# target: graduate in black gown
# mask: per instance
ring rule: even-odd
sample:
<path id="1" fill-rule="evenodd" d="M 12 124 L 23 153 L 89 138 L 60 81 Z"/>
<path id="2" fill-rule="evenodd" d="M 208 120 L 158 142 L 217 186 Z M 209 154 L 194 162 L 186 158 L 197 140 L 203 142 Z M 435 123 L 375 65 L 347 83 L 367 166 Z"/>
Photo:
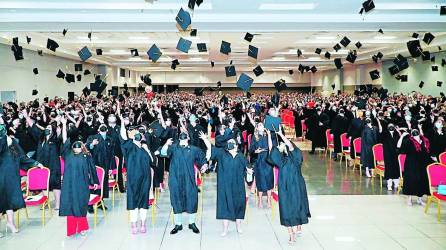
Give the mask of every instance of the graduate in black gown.
<path id="1" fill-rule="evenodd" d="M 366 117 L 365 121 L 365 125 L 361 135 L 361 157 L 360 159 L 362 166 L 366 167 L 365 168 L 365 172 L 367 177 L 371 178 L 374 166 L 373 151 L 372 149 L 374 145 L 378 143 L 378 129 L 374 126 L 372 125 L 372 121 L 370 117 Z"/>
<path id="2" fill-rule="evenodd" d="M 283 141 L 277 147 L 273 147 L 271 136 L 271 132 L 267 131 L 268 135 L 268 144 L 270 152 L 269 159 L 272 163 L 279 168 L 278 194 L 279 198 L 280 221 L 282 225 L 288 228 L 289 238 L 289 243 L 292 244 L 295 242 L 296 232 L 299 236 L 301 233 L 301 225 L 309 222 L 308 218 L 311 217 L 305 181 L 302 175 L 301 168 L 303 160 L 302 154 L 299 148 L 292 144 L 283 134 L 280 129 L 277 133 Z"/>
<path id="3" fill-rule="evenodd" d="M 26 156 L 25 152 L 21 148 L 16 140 L 6 135 L 6 129 L 0 116 L 0 219 L 5 212 L 7 216 L 6 227 L 14 233 L 19 232 L 14 223 L 14 212 L 25 207 L 25 203 L 23 199 L 23 194 L 21 188 L 21 183 L 19 173 L 19 168 L 25 170 L 35 166 L 44 167 L 36 161 Z"/>
<path id="4" fill-rule="evenodd" d="M 380 120 L 378 120 L 379 134 L 380 132 L 379 138 L 379 142 L 383 144 L 384 162 L 385 166 L 384 177 L 387 181 L 387 185 L 388 191 L 392 191 L 392 185 L 397 190 L 399 184 L 400 170 L 399 172 L 398 151 L 397 144 L 399 140 L 400 136 L 399 132 L 395 128 L 394 124 L 390 123 L 387 125 L 387 129 L 383 128 Z"/>
<path id="5" fill-rule="evenodd" d="M 81 141 L 76 141 L 73 143 L 67 138 L 66 123 L 64 117 L 62 120 L 62 135 L 64 144 L 62 150 L 62 155 L 65 161 L 65 165 L 64 178 L 61 193 L 61 204 L 59 212 L 59 216 L 67 216 L 67 236 L 71 236 L 77 234 L 86 235 L 89 228 L 87 218 L 88 203 L 90 198 L 90 190 L 89 186 L 93 186 L 94 190 L 100 189 L 99 182 L 93 158 L 85 146 Z"/>
<path id="6" fill-rule="evenodd" d="M 238 233 L 242 233 L 241 222 L 245 218 L 246 203 L 245 175 L 248 162 L 245 156 L 240 152 L 238 152 L 238 145 L 234 139 L 229 139 L 226 144 L 225 148 L 219 148 L 212 146 L 204 133 L 199 136 L 203 139 L 208 149 L 207 154 L 208 159 L 218 161 L 217 176 L 217 202 L 216 219 L 223 220 L 223 231 L 221 236 L 227 236 L 229 221 L 235 221 Z"/>
<path id="7" fill-rule="evenodd" d="M 430 136 L 428 137 L 431 144 L 431 154 L 433 158 L 434 161 L 439 162 L 439 155 L 444 152 L 446 152 L 446 132 L 443 127 L 443 120 L 441 119 L 437 119 L 434 124 L 434 128 Z"/>
<path id="8" fill-rule="evenodd" d="M 330 120 L 328 115 L 322 111 L 320 107 L 316 107 L 316 112 L 307 119 L 305 123 L 308 128 L 308 134 L 307 138 L 312 141 L 312 149 L 309 154 L 314 154 L 316 148 L 325 148 L 329 145 L 327 145 L 326 131 L 329 127 Z"/>
<path id="9" fill-rule="evenodd" d="M 125 125 L 125 120 L 126 118 L 120 117 L 121 122 L 120 133 L 121 144 L 123 156 L 126 161 L 127 171 L 127 181 L 126 185 L 127 189 L 127 208 L 130 212 L 130 217 L 132 234 L 138 234 L 138 214 L 140 218 L 140 222 L 139 233 L 146 233 L 146 218 L 149 205 L 150 193 L 153 189 L 152 184 L 152 180 L 153 172 L 151 168 L 151 164 L 154 160 L 146 143 L 142 141 L 143 135 L 139 131 L 135 131 L 132 139 L 129 139 Z"/>
<path id="10" fill-rule="evenodd" d="M 95 165 L 103 168 L 105 172 L 104 179 L 104 183 L 109 183 L 109 176 L 113 170 L 117 167 L 114 153 L 115 149 L 115 142 L 112 137 L 108 135 L 108 129 L 105 124 L 101 124 L 98 129 L 98 133 L 94 135 L 88 137 L 86 145 L 90 152 L 94 160 Z M 109 189 L 108 185 L 104 185 L 103 198 L 109 198 Z"/>
<path id="11" fill-rule="evenodd" d="M 344 109 L 341 108 L 338 113 L 334 118 L 332 125 L 331 133 L 333 134 L 334 146 L 334 159 L 336 162 L 338 154 L 342 152 L 341 137 L 342 134 L 347 132 L 347 130 L 349 126 L 349 122 L 347 118 L 345 117 L 345 113 Z"/>
<path id="12" fill-rule="evenodd" d="M 198 234 L 200 232 L 195 223 L 195 219 L 198 206 L 198 188 L 196 182 L 194 166 L 195 164 L 203 173 L 207 167 L 204 151 L 199 148 L 189 144 L 189 136 L 183 131 L 179 136 L 179 142 L 174 144 L 172 139 L 168 140 L 158 153 L 162 156 L 170 158 L 169 177 L 169 187 L 171 204 L 173 208 L 175 227 L 170 233 L 175 234 L 182 229 L 182 213 L 189 213 L 189 229 Z"/>
<path id="13" fill-rule="evenodd" d="M 303 121 L 305 117 L 304 114 L 303 109 L 302 107 L 298 107 L 294 110 L 293 109 L 294 123 L 295 134 L 296 138 L 299 138 L 303 136 L 302 131 L 302 119 Z"/>

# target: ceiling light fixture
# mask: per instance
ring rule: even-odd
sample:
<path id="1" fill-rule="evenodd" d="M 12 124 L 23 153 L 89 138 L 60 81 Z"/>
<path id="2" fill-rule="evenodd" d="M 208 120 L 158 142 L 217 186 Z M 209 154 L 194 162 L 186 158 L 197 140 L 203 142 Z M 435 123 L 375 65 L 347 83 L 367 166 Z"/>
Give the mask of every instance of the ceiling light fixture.
<path id="1" fill-rule="evenodd" d="M 278 4 L 274 3 L 270 4 L 268 3 L 262 3 L 264 4 L 260 4 L 258 9 L 261 10 L 312 10 L 316 8 L 317 4 L 315 3 L 308 3 L 288 4 Z"/>

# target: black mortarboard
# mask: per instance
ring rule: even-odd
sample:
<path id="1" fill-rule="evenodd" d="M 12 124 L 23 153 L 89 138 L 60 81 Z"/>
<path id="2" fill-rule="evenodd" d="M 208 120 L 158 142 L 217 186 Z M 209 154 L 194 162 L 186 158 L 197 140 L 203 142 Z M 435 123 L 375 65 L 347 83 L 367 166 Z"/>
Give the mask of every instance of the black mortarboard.
<path id="1" fill-rule="evenodd" d="M 317 67 L 316 66 L 312 66 L 311 69 L 310 69 L 312 73 L 316 73 L 317 71 Z"/>
<path id="2" fill-rule="evenodd" d="M 305 69 L 305 67 L 301 64 L 299 64 L 298 69 L 298 70 L 302 75 L 304 73 Z"/>
<path id="3" fill-rule="evenodd" d="M 257 59 L 258 53 L 258 48 L 254 46 L 250 45 L 249 44 L 248 55 L 248 56 L 252 58 Z"/>
<path id="4" fill-rule="evenodd" d="M 330 59 L 331 58 L 331 54 L 327 51 L 324 56 L 325 58 Z"/>
<path id="5" fill-rule="evenodd" d="M 91 57 L 92 55 L 88 48 L 86 47 L 88 46 L 84 46 L 81 50 L 78 51 L 78 54 L 81 60 L 84 61 L 85 61 Z"/>
<path id="6" fill-rule="evenodd" d="M 395 77 L 396 79 L 401 81 L 402 82 L 407 82 L 408 80 L 408 75 L 397 75 L 399 76 Z"/>
<path id="7" fill-rule="evenodd" d="M 418 84 L 419 88 L 423 88 L 424 84 L 424 81 L 420 81 L 419 86 Z"/>
<path id="8" fill-rule="evenodd" d="M 207 48 L 206 43 L 197 43 L 197 48 L 199 52 L 207 52 Z"/>
<path id="9" fill-rule="evenodd" d="M 417 39 L 419 36 L 419 34 L 414 32 L 412 35 L 412 38 Z"/>
<path id="10" fill-rule="evenodd" d="M 374 4 L 373 0 L 366 0 L 368 1 L 364 1 L 362 4 L 362 6 L 364 10 L 366 13 L 374 9 L 375 8 L 375 4 Z"/>
<path id="11" fill-rule="evenodd" d="M 297 55 L 298 57 L 302 56 L 303 53 L 302 52 L 300 49 L 297 49 Z"/>
<path id="12" fill-rule="evenodd" d="M 34 89 L 32 91 L 32 96 L 34 96 L 38 94 L 38 90 Z"/>
<path id="13" fill-rule="evenodd" d="M 141 76 L 141 80 L 147 85 L 151 85 L 152 83 L 152 79 L 150 78 L 150 74 L 146 74 L 143 76 Z"/>
<path id="14" fill-rule="evenodd" d="M 420 42 L 419 40 L 412 40 L 407 42 L 407 46 L 410 54 L 411 54 L 412 57 L 419 57 L 423 51 L 421 47 Z"/>
<path id="15" fill-rule="evenodd" d="M 379 33 L 384 34 L 383 30 L 380 28 L 378 31 Z"/>
<path id="16" fill-rule="evenodd" d="M 274 84 L 274 88 L 279 92 L 280 92 L 287 89 L 287 86 L 285 80 L 281 79 L 277 81 Z"/>
<path id="17" fill-rule="evenodd" d="M 46 48 L 54 52 L 55 52 L 58 47 L 59 47 L 58 43 L 53 40 L 48 38 L 47 43 L 47 44 Z"/>
<path id="18" fill-rule="evenodd" d="M 74 64 L 74 67 L 76 72 L 79 71 L 83 71 L 83 65 L 81 64 Z"/>
<path id="19" fill-rule="evenodd" d="M 236 76 L 236 70 L 234 65 L 229 65 L 231 66 L 227 66 L 226 65 L 225 70 L 226 77 L 231 77 Z"/>
<path id="20" fill-rule="evenodd" d="M 103 52 L 102 49 L 96 49 L 96 53 L 99 57 L 100 54 L 101 56 Z"/>
<path id="21" fill-rule="evenodd" d="M 75 82 L 75 78 L 74 74 L 70 74 L 68 72 L 65 76 L 65 79 L 67 83 L 73 83 Z"/>
<path id="22" fill-rule="evenodd" d="M 14 45 L 13 46 L 12 44 L 11 49 L 13 52 L 14 57 L 16 61 L 21 60 L 25 59 L 24 58 L 23 55 L 23 51 L 22 46 Z"/>
<path id="23" fill-rule="evenodd" d="M 401 71 L 407 69 L 409 66 L 408 60 L 402 55 L 400 54 L 398 54 L 393 61 L 394 64 L 397 65 L 397 66 L 400 72 Z"/>
<path id="24" fill-rule="evenodd" d="M 60 68 L 56 76 L 57 78 L 61 78 L 61 79 L 65 78 L 65 74 Z"/>
<path id="25" fill-rule="evenodd" d="M 195 4 L 195 0 L 189 0 L 188 3 L 188 8 L 194 10 Z"/>
<path id="26" fill-rule="evenodd" d="M 82 79 L 82 75 L 80 74 L 79 73 L 76 77 L 77 81 L 81 81 Z"/>
<path id="27" fill-rule="evenodd" d="M 32 40 L 31 37 L 26 36 L 27 44 L 30 44 L 31 40 Z"/>
<path id="28" fill-rule="evenodd" d="M 423 38 L 423 41 L 427 44 L 429 45 L 434 39 L 435 37 L 432 33 L 428 32 L 427 34 L 426 32 Z"/>
<path id="29" fill-rule="evenodd" d="M 39 72 L 38 73 L 38 68 L 33 68 L 33 73 L 37 75 Z"/>
<path id="30" fill-rule="evenodd" d="M 112 86 L 110 93 L 111 96 L 116 97 L 118 96 L 118 91 L 119 93 L 118 88 L 117 86 Z"/>
<path id="31" fill-rule="evenodd" d="M 65 36 L 68 30 L 67 29 L 63 29 L 62 33 L 63 35 L 64 36 Z"/>
<path id="32" fill-rule="evenodd" d="M 188 52 L 191 46 L 192 42 L 183 38 L 180 37 L 180 38 L 177 44 L 176 49 L 185 53 L 189 53 Z"/>
<path id="33" fill-rule="evenodd" d="M 237 87 L 241 89 L 246 92 L 249 91 L 250 88 L 253 83 L 253 79 L 251 77 L 244 73 L 242 73 L 237 81 Z"/>
<path id="34" fill-rule="evenodd" d="M 212 68 L 213 66 L 214 68 L 215 64 L 212 60 L 210 63 Z"/>
<path id="35" fill-rule="evenodd" d="M 445 6 L 441 6 L 440 9 L 440 15 L 446 15 L 446 4 Z"/>
<path id="36" fill-rule="evenodd" d="M 202 4 L 200 3 L 203 3 L 203 0 L 196 0 L 196 4 L 198 7 Z"/>
<path id="37" fill-rule="evenodd" d="M 253 70 L 253 72 L 255 75 L 257 77 L 264 73 L 264 72 L 260 65 L 256 66 Z"/>
<path id="38" fill-rule="evenodd" d="M 320 48 L 316 48 L 315 53 L 320 55 L 322 51 Z"/>
<path id="39" fill-rule="evenodd" d="M 433 69 L 431 70 L 435 72 L 438 71 L 438 66 L 434 65 L 433 64 L 431 68 Z"/>
<path id="40" fill-rule="evenodd" d="M 349 53 L 346 58 L 347 61 L 351 63 L 355 63 L 355 61 L 357 57 L 357 55 L 352 52 L 349 52 Z"/>
<path id="41" fill-rule="evenodd" d="M 340 44 L 344 46 L 345 47 L 347 47 L 350 43 L 351 42 L 349 38 L 345 36 L 340 42 Z"/>
<path id="42" fill-rule="evenodd" d="M 149 57 L 152 61 L 153 62 L 155 62 L 161 57 L 162 53 L 158 47 L 154 44 L 153 44 L 149 50 L 148 49 L 147 53 Z"/>
<path id="43" fill-rule="evenodd" d="M 194 90 L 194 94 L 197 96 L 203 96 L 204 88 L 202 87 L 200 88 L 195 88 Z"/>
<path id="44" fill-rule="evenodd" d="M 73 101 L 75 96 L 75 93 L 73 92 L 68 92 L 68 101 Z"/>
<path id="45" fill-rule="evenodd" d="M 442 86 L 443 82 L 441 81 L 437 81 L 437 86 L 440 87 Z"/>
<path id="46" fill-rule="evenodd" d="M 341 48 L 341 47 L 338 42 L 333 48 L 337 53 Z"/>
<path id="47" fill-rule="evenodd" d="M 90 70 L 86 69 L 84 71 L 84 76 L 87 75 L 91 74 Z"/>
<path id="48" fill-rule="evenodd" d="M 271 131 L 278 131 L 281 123 L 281 118 L 279 117 L 275 117 L 268 115 L 266 115 L 265 120 L 265 128 Z"/>
<path id="49" fill-rule="evenodd" d="M 174 59 L 173 61 L 172 59 L 171 65 L 171 69 L 176 70 L 177 65 L 180 65 L 179 61 L 177 60 L 179 59 Z"/>
<path id="50" fill-rule="evenodd" d="M 341 69 L 343 66 L 341 58 L 337 58 L 333 60 L 335 61 L 334 62 L 337 69 Z"/>
<path id="51" fill-rule="evenodd" d="M 378 63 L 378 59 L 377 55 L 372 55 L 372 58 L 373 62 Z"/>
<path id="52" fill-rule="evenodd" d="M 394 75 L 400 72 L 400 71 L 397 65 L 394 65 L 390 67 L 389 70 L 390 74 L 393 75 Z"/>
<path id="53" fill-rule="evenodd" d="M 244 40 L 245 40 L 249 42 L 251 42 L 253 39 L 254 35 L 248 32 L 245 34 Z"/>
<path id="54" fill-rule="evenodd" d="M 380 78 L 380 72 L 377 70 L 372 70 L 374 71 L 370 71 L 369 73 L 372 80 L 375 80 Z"/>
<path id="55" fill-rule="evenodd" d="M 431 59 L 430 52 L 428 51 L 423 51 L 421 55 L 422 56 L 422 60 L 425 61 L 429 61 Z"/>
<path id="56" fill-rule="evenodd" d="M 288 71 L 290 75 L 294 74 L 294 71 L 291 69 L 289 70 Z"/>
<path id="57" fill-rule="evenodd" d="M 383 53 L 381 52 L 379 52 L 376 54 L 377 58 L 382 59 L 383 57 Z"/>
<path id="58" fill-rule="evenodd" d="M 124 90 L 128 90 L 129 88 L 128 89 L 128 84 L 126 83 L 124 83 L 123 88 L 124 86 Z"/>
<path id="59" fill-rule="evenodd" d="M 18 46 L 19 45 L 19 41 L 18 37 L 14 37 L 12 40 L 13 44 L 14 45 Z"/>
<path id="60" fill-rule="evenodd" d="M 225 41 L 222 41 L 220 49 L 220 52 L 227 55 L 231 52 L 231 44 Z"/>
<path id="61" fill-rule="evenodd" d="M 139 54 L 138 49 L 131 49 L 130 52 L 131 52 L 131 56 L 135 56 L 133 57 L 139 56 Z"/>
<path id="62" fill-rule="evenodd" d="M 91 41 L 92 32 L 88 32 L 87 36 L 90 41 Z"/>
<path id="63" fill-rule="evenodd" d="M 334 84 L 332 84 L 331 87 L 333 90 L 335 89 L 336 85 Z"/>
<path id="64" fill-rule="evenodd" d="M 37 50 L 38 55 L 43 56 L 43 51 L 41 50 Z"/>
<path id="65" fill-rule="evenodd" d="M 188 34 L 192 37 L 196 37 L 197 35 L 197 29 L 191 29 L 190 34 Z"/>
<path id="66" fill-rule="evenodd" d="M 357 41 L 359 42 L 355 43 L 355 45 L 359 50 L 362 46 L 361 42 Z"/>
<path id="67" fill-rule="evenodd" d="M 442 66 L 443 68 L 446 64 L 446 59 L 442 59 L 441 67 Z"/>
<path id="68" fill-rule="evenodd" d="M 175 19 L 177 23 L 178 27 L 180 31 L 186 31 L 189 27 L 191 24 L 191 17 L 189 13 L 181 8 L 178 13 Z"/>

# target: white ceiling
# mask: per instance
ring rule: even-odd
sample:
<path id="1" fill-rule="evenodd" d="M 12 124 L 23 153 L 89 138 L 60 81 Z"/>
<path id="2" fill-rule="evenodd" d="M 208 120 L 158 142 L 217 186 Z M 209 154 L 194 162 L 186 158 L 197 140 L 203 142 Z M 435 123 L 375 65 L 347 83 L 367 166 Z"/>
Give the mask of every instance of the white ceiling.
<path id="1" fill-rule="evenodd" d="M 213 1 L 207 0 L 193 12 L 192 27 L 198 29 L 198 37 L 191 38 L 185 33 L 179 33 L 175 26 L 175 16 L 181 5 L 187 9 L 187 0 L 158 0 L 153 4 L 138 0 L 121 1 L 117 0 L 38 1 L 22 0 L 0 2 L 0 42 L 10 44 L 12 37 L 19 36 L 21 45 L 32 50 L 42 49 L 45 45 L 48 37 L 58 42 L 60 47 L 55 54 L 63 57 L 78 59 L 77 50 L 88 45 L 94 56 L 87 62 L 112 65 L 144 71 L 151 70 L 170 70 L 170 60 L 177 59 L 181 62 L 176 71 L 199 70 L 209 70 L 211 60 L 216 62 L 217 68 L 227 65 L 231 59 L 238 67 L 250 69 L 258 63 L 267 70 L 286 70 L 297 67 L 299 63 L 306 65 L 316 65 L 321 69 L 333 67 L 333 58 L 340 57 L 345 58 L 350 49 L 356 49 L 354 44 L 359 40 L 364 46 L 358 50 L 357 63 L 371 62 L 371 55 L 381 51 L 388 59 L 399 53 L 407 54 L 406 42 L 411 39 L 412 32 L 419 32 L 421 37 L 426 32 L 432 32 L 436 37 L 430 46 L 423 45 L 435 53 L 440 45 L 446 49 L 446 16 L 439 16 L 440 4 L 446 5 L 445 0 L 425 1 L 375 1 L 376 9 L 365 15 L 358 14 L 362 1 L 352 0 L 337 1 L 335 5 L 330 0 L 315 1 L 269 0 L 237 0 Z M 247 55 L 249 43 L 243 40 L 246 31 L 257 34 L 251 44 L 260 48 L 257 62 L 250 60 Z M 148 60 L 146 52 L 153 43 L 162 49 L 163 55 L 157 64 Z M 175 49 L 180 36 L 193 41 L 190 53 L 186 54 Z M 334 52 L 332 47 L 341 40 L 343 36 L 348 36 L 353 42 L 339 53 Z M 220 44 L 223 39 L 231 43 L 232 53 L 228 56 L 219 53 Z M 209 50 L 205 53 L 197 53 L 196 42 L 205 42 Z M 139 50 L 140 57 L 131 57 L 130 51 L 133 47 Z M 94 52 L 96 48 L 101 48 L 105 53 L 101 56 L 96 56 Z M 298 48 L 304 51 L 304 57 L 298 59 L 296 52 Z M 332 59 L 328 60 L 323 57 L 326 50 L 332 53 Z M 30 45 L 25 44 L 27 35 L 33 38 Z M 316 48 L 322 48 L 321 56 L 314 53 Z M 62 35 L 62 28 L 68 28 L 67 36 Z M 87 38 L 87 32 L 92 32 L 92 41 Z M 384 35 L 377 32 L 378 28 L 384 29 Z M 45 49 L 44 53 L 54 53 Z"/>

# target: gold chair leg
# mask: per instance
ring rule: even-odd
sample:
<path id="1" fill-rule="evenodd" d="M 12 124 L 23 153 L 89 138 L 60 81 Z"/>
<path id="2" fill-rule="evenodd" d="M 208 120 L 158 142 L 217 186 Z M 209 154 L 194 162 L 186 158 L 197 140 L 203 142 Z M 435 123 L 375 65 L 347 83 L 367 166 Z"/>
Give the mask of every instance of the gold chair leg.
<path id="1" fill-rule="evenodd" d="M 93 207 L 94 211 L 94 227 L 96 227 L 97 223 L 97 206 L 96 203 Z"/>
<path id="2" fill-rule="evenodd" d="M 112 206 L 114 209 L 115 197 L 115 190 L 113 186 L 112 191 Z"/>
<path id="3" fill-rule="evenodd" d="M 25 214 L 27 219 L 29 219 L 29 216 L 28 211 L 26 206 L 25 209 Z"/>
<path id="4" fill-rule="evenodd" d="M 17 210 L 16 213 L 17 213 L 16 217 L 16 221 L 17 229 L 19 230 L 20 221 L 19 216 L 20 218 L 20 210 Z"/>
<path id="5" fill-rule="evenodd" d="M 45 226 L 45 217 L 46 213 L 45 210 L 45 204 L 43 204 L 42 207 L 42 225 Z"/>
<path id="6" fill-rule="evenodd" d="M 437 212 L 438 222 L 440 222 L 440 217 L 441 207 L 441 203 L 440 199 L 437 199 Z"/>
<path id="7" fill-rule="evenodd" d="M 432 197 L 430 196 L 429 195 L 427 201 L 426 206 L 424 212 L 426 215 L 430 206 Z"/>
<path id="8" fill-rule="evenodd" d="M 103 212 L 104 217 L 106 217 L 106 212 L 104 202 L 105 201 L 101 200 L 101 205 Z"/>

